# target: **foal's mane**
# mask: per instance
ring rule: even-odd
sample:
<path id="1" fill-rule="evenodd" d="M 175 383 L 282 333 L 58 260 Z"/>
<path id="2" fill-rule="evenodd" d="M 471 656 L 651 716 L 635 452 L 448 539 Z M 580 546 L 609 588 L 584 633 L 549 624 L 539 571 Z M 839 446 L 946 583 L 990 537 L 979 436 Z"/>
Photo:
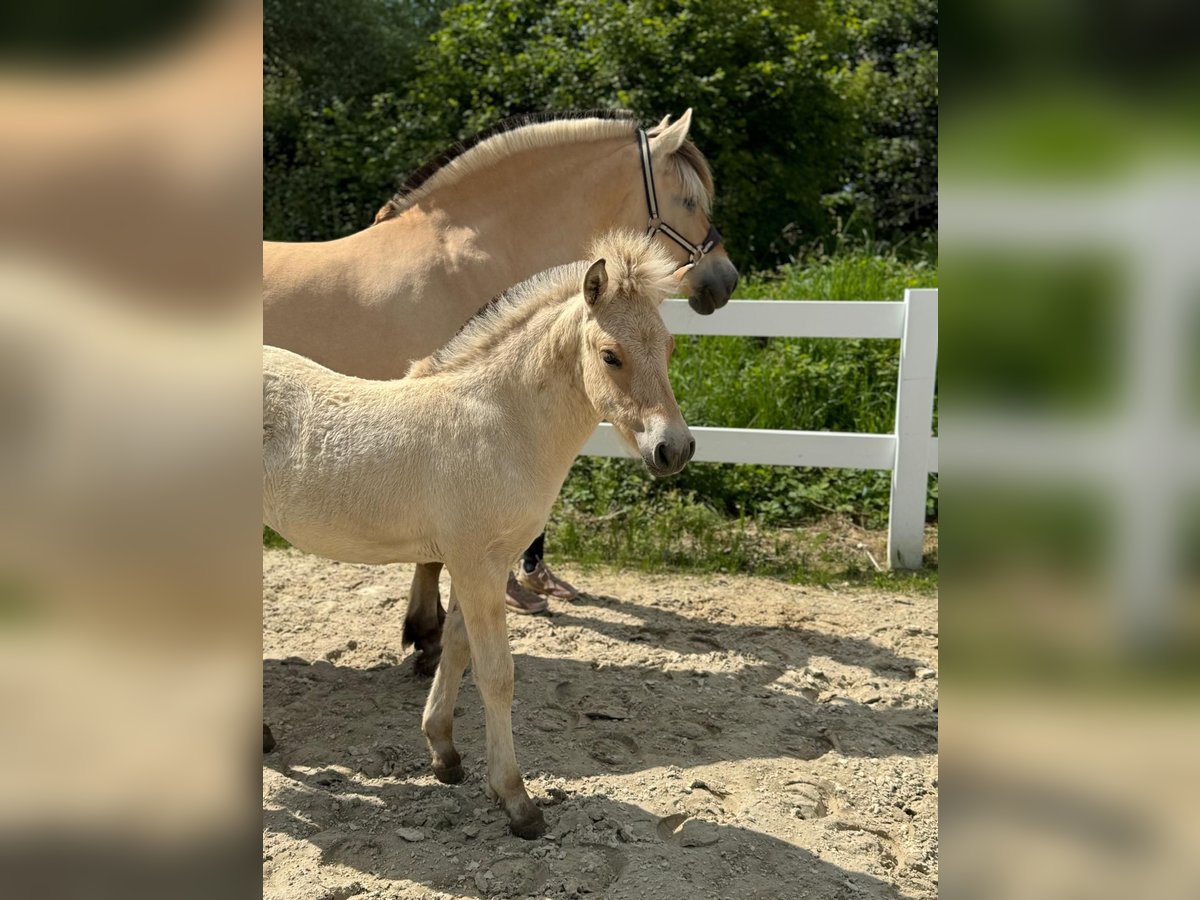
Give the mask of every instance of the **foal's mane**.
<path id="1" fill-rule="evenodd" d="M 414 362 L 406 373 L 406 378 L 416 378 L 466 367 L 485 356 L 511 333 L 529 322 L 542 311 L 564 303 L 579 294 L 592 259 L 605 258 L 610 302 L 632 302 L 639 297 L 658 305 L 677 286 L 673 277 L 676 264 L 658 242 L 649 242 L 642 233 L 616 229 L 601 236 L 590 248 L 588 260 L 569 263 L 546 270 L 506 290 L 483 306 L 447 344 L 428 357 Z"/>
<path id="2" fill-rule="evenodd" d="M 398 191 L 376 214 L 374 224 L 393 218 L 416 203 L 434 189 L 451 184 L 521 150 L 627 136 L 631 141 L 640 122 L 632 111 L 617 109 L 598 109 L 585 111 L 533 113 L 510 117 L 464 140 L 457 142 L 428 161 L 405 178 Z M 714 192 L 711 171 L 702 153 L 688 140 L 670 157 L 676 163 L 688 196 L 708 209 Z"/>

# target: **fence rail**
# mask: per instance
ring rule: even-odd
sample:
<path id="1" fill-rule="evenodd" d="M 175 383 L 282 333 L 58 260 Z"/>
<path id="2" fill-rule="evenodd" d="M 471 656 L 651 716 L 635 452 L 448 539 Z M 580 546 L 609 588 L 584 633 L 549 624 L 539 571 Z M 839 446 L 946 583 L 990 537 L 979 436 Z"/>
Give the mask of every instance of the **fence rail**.
<path id="1" fill-rule="evenodd" d="M 938 471 L 938 442 L 932 433 L 932 409 L 937 357 L 937 291 L 933 289 L 906 290 L 903 302 L 733 301 L 712 316 L 699 316 L 682 300 L 667 300 L 663 307 L 663 320 L 674 334 L 771 337 L 899 339 L 901 343 L 895 428 L 892 434 L 873 434 L 703 427 L 692 428 L 697 444 L 695 461 L 892 471 L 893 475 L 889 516 L 888 562 L 893 569 L 915 569 L 921 567 L 928 475 Z M 630 453 L 610 425 L 602 424 L 580 452 L 585 456 L 629 457 Z"/>

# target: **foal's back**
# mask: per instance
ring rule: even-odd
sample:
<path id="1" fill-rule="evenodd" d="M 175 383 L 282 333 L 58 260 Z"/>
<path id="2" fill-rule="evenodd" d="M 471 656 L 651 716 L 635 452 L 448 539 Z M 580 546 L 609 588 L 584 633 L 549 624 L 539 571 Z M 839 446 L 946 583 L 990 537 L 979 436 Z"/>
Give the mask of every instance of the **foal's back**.
<path id="1" fill-rule="evenodd" d="M 463 440 L 463 431 L 494 433 L 485 420 L 464 413 L 479 404 L 451 389 L 442 378 L 375 381 L 343 375 L 286 349 L 263 347 L 263 521 L 301 549 L 348 563 L 427 562 L 441 559 L 446 536 L 464 530 L 464 520 L 491 519 L 488 500 L 471 484 L 496 483 L 489 468 L 497 464 L 483 442 Z"/>
<path id="2" fill-rule="evenodd" d="M 403 391 L 395 391 L 396 382 L 375 382 L 339 374 L 288 350 L 263 347 L 263 521 L 295 545 L 328 558 L 364 562 L 419 561 L 429 553 L 420 545 L 425 538 L 411 517 L 397 515 L 396 504 L 421 502 L 421 473 L 406 469 L 428 457 L 415 413 L 404 414 Z M 407 447 L 409 452 L 397 454 L 397 446 Z"/>

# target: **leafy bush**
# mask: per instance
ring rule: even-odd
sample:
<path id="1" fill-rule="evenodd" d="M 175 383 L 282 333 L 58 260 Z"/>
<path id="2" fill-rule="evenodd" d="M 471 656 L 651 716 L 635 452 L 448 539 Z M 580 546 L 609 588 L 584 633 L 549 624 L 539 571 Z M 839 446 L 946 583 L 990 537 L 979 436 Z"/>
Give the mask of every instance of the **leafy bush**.
<path id="1" fill-rule="evenodd" d="M 839 63 L 830 73 L 830 83 L 849 109 L 857 152 L 845 157 L 842 189 L 826 197 L 826 205 L 850 231 L 866 233 L 894 244 L 909 242 L 921 247 L 935 242 L 937 222 L 938 84 L 938 0 L 825 0 L 823 43 Z"/>

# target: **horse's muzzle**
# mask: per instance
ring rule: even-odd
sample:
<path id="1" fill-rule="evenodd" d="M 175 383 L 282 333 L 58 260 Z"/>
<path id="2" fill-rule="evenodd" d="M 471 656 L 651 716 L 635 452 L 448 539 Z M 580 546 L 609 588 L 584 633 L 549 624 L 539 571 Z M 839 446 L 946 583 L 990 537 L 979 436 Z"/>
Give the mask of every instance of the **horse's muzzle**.
<path id="1" fill-rule="evenodd" d="M 688 282 L 693 287 L 688 299 L 690 307 L 701 315 L 709 315 L 726 304 L 732 295 L 739 281 L 739 273 L 730 260 L 724 256 L 715 256 L 710 254 L 704 257 L 689 274 Z"/>
<path id="2" fill-rule="evenodd" d="M 652 475 L 656 477 L 665 477 L 676 474 L 683 469 L 693 456 L 695 451 L 695 441 L 688 432 L 684 438 L 672 438 L 660 441 L 656 444 L 652 453 L 644 456 L 644 460 Z"/>

